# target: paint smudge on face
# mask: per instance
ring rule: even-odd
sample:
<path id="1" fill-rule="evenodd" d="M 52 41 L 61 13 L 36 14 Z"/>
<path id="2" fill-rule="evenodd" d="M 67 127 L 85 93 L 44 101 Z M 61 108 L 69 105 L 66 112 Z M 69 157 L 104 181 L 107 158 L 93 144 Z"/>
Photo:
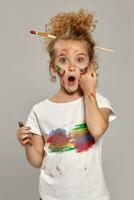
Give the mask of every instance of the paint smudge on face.
<path id="1" fill-rule="evenodd" d="M 60 76 L 64 76 L 65 72 L 65 70 L 61 67 L 59 65 L 55 65 L 55 67 Z"/>
<path id="2" fill-rule="evenodd" d="M 86 73 L 87 73 L 88 67 L 80 68 L 78 67 L 80 71 L 80 74 L 83 75 Z"/>
<path id="3" fill-rule="evenodd" d="M 65 48 L 61 50 L 64 51 L 67 55 L 69 53 L 69 49 L 68 48 Z M 71 48 L 70 47 L 70 49 L 71 49 Z"/>

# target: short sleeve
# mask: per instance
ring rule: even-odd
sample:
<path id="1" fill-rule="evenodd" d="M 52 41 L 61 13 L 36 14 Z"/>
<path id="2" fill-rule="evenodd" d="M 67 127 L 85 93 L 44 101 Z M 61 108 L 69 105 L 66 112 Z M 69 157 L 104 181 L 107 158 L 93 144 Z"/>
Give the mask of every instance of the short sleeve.
<path id="1" fill-rule="evenodd" d="M 30 112 L 26 122 L 26 126 L 29 126 L 31 128 L 30 131 L 30 132 L 40 135 L 42 135 L 39 124 L 37 115 L 34 109 L 34 105 Z"/>
<path id="2" fill-rule="evenodd" d="M 112 106 L 109 100 L 107 100 L 109 99 L 105 97 L 99 93 L 96 94 L 97 103 L 99 108 L 108 108 L 112 111 L 109 117 L 109 121 L 111 121 L 115 119 L 116 119 L 116 115 L 115 111 Z"/>

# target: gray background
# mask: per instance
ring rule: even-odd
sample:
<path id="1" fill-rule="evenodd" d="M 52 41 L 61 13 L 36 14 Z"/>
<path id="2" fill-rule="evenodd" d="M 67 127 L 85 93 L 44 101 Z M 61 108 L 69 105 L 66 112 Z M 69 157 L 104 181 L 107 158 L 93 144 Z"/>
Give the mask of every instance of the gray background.
<path id="1" fill-rule="evenodd" d="M 49 81 L 48 66 L 48 58 L 46 54 L 42 39 L 28 33 L 32 29 L 44 31 L 44 26 L 51 17 L 62 11 L 76 11 L 80 8 L 84 8 L 93 11 L 97 11 L 96 18 L 98 22 L 94 35 L 98 45 L 114 49 L 116 53 L 109 53 L 96 50 L 99 67 L 99 86 L 98 91 L 109 98 L 117 114 L 117 119 L 111 123 L 109 128 L 104 136 L 103 149 L 103 163 L 105 175 L 111 195 L 111 200 L 130 200 L 134 199 L 133 185 L 134 175 L 134 154 L 133 144 L 134 140 L 133 125 L 133 103 L 134 99 L 133 90 L 133 81 L 134 35 L 134 24 L 133 17 L 134 0 L 68 0 L 25 0 L 21 1 L 15 0 L 0 0 L 0 134 L 1 138 L 0 147 L 0 200 L 7 200 L 11 199 L 16 200 L 33 200 L 38 199 L 38 182 L 39 170 L 31 167 L 27 162 L 25 158 L 25 154 L 23 149 L 16 139 L 17 123 L 19 119 L 25 122 L 32 105 L 54 94 L 58 87 L 58 83 L 54 85 Z"/>

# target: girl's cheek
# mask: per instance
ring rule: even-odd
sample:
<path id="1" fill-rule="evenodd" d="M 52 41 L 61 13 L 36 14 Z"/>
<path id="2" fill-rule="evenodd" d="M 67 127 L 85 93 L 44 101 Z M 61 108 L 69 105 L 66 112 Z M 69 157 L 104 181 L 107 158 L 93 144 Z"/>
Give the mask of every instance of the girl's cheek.
<path id="1" fill-rule="evenodd" d="M 56 63 L 55 67 L 59 76 L 62 77 L 63 77 L 65 73 L 65 69 L 61 66 L 57 64 Z"/>
<path id="2" fill-rule="evenodd" d="M 65 86 L 65 82 L 63 78 L 60 79 L 62 80 L 60 80 L 62 85 Z"/>
<path id="3" fill-rule="evenodd" d="M 64 80 L 62 80 L 62 83 L 65 87 L 65 84 Z"/>

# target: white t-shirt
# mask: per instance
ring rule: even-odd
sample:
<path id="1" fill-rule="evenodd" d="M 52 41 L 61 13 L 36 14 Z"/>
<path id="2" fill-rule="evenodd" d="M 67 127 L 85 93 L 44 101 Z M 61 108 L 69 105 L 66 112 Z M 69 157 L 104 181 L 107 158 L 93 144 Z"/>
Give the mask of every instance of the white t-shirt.
<path id="1" fill-rule="evenodd" d="M 40 197 L 44 200 L 109 200 L 109 193 L 105 181 L 102 168 L 101 152 L 102 142 L 102 136 L 96 141 L 89 132 L 86 125 L 85 121 L 84 106 L 84 100 L 82 96 L 78 99 L 70 102 L 64 103 L 55 103 L 47 99 L 33 106 L 28 118 L 26 125 L 31 127 L 31 132 L 36 134 L 43 135 L 46 143 L 44 147 L 45 152 L 45 156 L 42 164 L 41 169 L 39 184 L 39 193 Z M 97 103 L 99 108 L 103 107 L 111 109 L 113 111 L 109 117 L 109 122 L 116 118 L 115 113 L 108 99 L 103 96 L 99 93 L 96 93 Z"/>

